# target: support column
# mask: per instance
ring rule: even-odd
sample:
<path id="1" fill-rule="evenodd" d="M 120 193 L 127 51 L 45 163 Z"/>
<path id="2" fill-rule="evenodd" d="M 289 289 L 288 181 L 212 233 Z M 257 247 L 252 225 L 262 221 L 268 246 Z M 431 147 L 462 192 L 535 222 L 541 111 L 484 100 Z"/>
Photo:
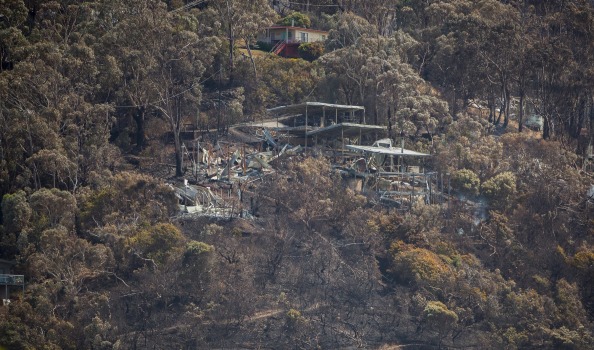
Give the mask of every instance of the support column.
<path id="1" fill-rule="evenodd" d="M 341 132 L 342 150 L 342 158 L 343 165 L 345 160 L 345 159 L 344 155 L 345 151 L 344 130 L 344 128 L 345 127 L 341 126 Z"/>
<path id="2" fill-rule="evenodd" d="M 429 199 L 428 204 L 431 205 L 432 203 L 432 175 L 426 175 L 425 180 L 427 183 L 427 176 L 429 179 L 428 185 L 429 189 Z"/>
<path id="3" fill-rule="evenodd" d="M 411 184 L 412 186 L 411 206 L 410 204 L 411 211 L 413 209 L 413 205 L 415 198 L 415 189 L 414 185 L 415 181 L 415 176 L 413 173 L 412 178 Z"/>
<path id="4" fill-rule="evenodd" d="M 308 118 L 308 106 L 306 102 L 305 115 L 306 115 L 305 128 L 304 134 L 305 136 L 305 150 L 307 150 L 307 136 Z"/>

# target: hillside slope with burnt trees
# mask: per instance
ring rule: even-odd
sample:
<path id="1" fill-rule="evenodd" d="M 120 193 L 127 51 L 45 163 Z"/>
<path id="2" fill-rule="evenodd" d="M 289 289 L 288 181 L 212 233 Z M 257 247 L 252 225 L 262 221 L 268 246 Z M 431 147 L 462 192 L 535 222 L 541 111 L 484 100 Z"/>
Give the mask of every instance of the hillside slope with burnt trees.
<path id="1" fill-rule="evenodd" d="M 0 287 L 0 349 L 275 349 L 348 348 L 589 349 L 594 342 L 594 167 L 591 154 L 594 136 L 594 11 L 592 1 L 349 0 L 267 1 L 217 0 L 195 1 L 169 0 L 92 1 L 0 0 L 0 270 L 5 274 L 24 275 L 25 286 Z M 432 154 L 424 167 L 441 175 L 442 199 L 431 204 L 420 202 L 405 210 L 384 205 L 376 195 L 346 182 L 344 166 L 315 148 L 275 150 L 273 162 L 259 161 L 262 175 L 232 186 L 222 180 L 200 190 L 215 198 L 227 198 L 226 215 L 181 215 L 175 185 L 198 177 L 187 161 L 192 152 L 183 133 L 193 127 L 203 148 L 243 156 L 246 146 L 237 141 L 237 125 L 267 119 L 266 108 L 309 101 L 365 106 L 367 122 L 387 127 L 386 137 L 406 141 L 408 148 Z M 263 50 L 257 42 L 258 33 L 277 22 L 329 31 L 325 42 L 317 44 L 307 60 L 282 58 Z"/>

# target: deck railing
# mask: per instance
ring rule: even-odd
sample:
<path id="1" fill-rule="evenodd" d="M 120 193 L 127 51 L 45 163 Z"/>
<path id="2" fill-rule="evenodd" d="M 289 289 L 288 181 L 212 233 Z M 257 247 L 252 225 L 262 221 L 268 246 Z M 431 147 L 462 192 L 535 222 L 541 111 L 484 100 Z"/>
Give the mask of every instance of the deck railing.
<path id="1" fill-rule="evenodd" d="M 0 285 L 24 285 L 24 275 L 16 275 L 4 274 L 0 274 Z"/>

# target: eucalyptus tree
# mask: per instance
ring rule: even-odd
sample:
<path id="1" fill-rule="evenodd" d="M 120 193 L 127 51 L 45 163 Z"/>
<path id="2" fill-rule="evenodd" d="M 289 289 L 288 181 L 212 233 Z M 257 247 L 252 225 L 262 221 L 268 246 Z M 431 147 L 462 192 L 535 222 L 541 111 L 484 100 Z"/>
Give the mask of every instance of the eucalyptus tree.
<path id="1" fill-rule="evenodd" d="M 123 109 L 130 109 L 136 124 L 136 145 L 141 148 L 145 145 L 146 118 L 152 115 L 158 116 L 166 121 L 173 136 L 175 146 L 176 174 L 182 176 L 182 146 L 180 134 L 184 122 L 192 115 L 197 113 L 201 95 L 203 75 L 213 59 L 221 42 L 212 32 L 212 28 L 198 18 L 197 10 L 169 12 L 164 2 L 154 0 L 137 0 L 124 4 L 112 4 L 122 9 L 113 13 L 125 13 L 102 38 L 103 46 L 107 49 L 103 57 L 107 69 L 105 74 L 114 81 L 115 89 L 114 96 Z"/>
<path id="2" fill-rule="evenodd" d="M 74 191 L 88 180 L 90 174 L 102 166 L 110 156 L 111 148 L 108 142 L 110 122 L 108 105 L 95 100 L 99 71 L 94 50 L 91 45 L 95 38 L 89 31 L 91 3 L 65 2 L 47 2 L 39 4 L 29 33 L 23 32 L 27 41 L 21 41 L 17 49 L 24 54 L 9 70 L 0 74 L 0 117 L 8 122 L 0 137 L 5 160 L 3 166 L 14 186 L 28 186 L 38 189 L 42 187 L 58 187 Z"/>
<path id="3" fill-rule="evenodd" d="M 27 17 L 27 9 L 21 0 L 14 0 L 0 3 L 0 126 L 0 172 L 0 196 L 14 188 L 14 184 L 22 165 L 20 157 L 24 140 L 18 136 L 19 125 L 13 121 L 12 108 L 6 99 L 11 90 L 10 81 L 14 75 L 11 71 L 26 55 L 27 40 L 22 30 Z"/>
<path id="4" fill-rule="evenodd" d="M 370 37 L 377 34 L 377 29 L 365 19 L 352 13 L 345 13 L 343 14 L 338 14 L 330 17 L 330 24 L 332 28 L 330 31 L 326 44 L 326 48 L 331 51 L 337 49 L 344 48 L 356 44 L 360 38 L 369 36 Z"/>
<path id="5" fill-rule="evenodd" d="M 25 22 L 27 17 L 27 9 L 21 0 L 13 0 L 0 3 L 0 73 L 4 70 L 11 69 L 19 55 L 26 43 L 25 37 L 21 29 Z"/>
<path id="6" fill-rule="evenodd" d="M 207 12 L 212 16 L 212 20 L 220 27 L 220 36 L 228 39 L 228 60 L 229 82 L 231 86 L 234 80 L 235 59 L 236 61 L 235 53 L 238 39 L 243 40 L 247 48 L 251 60 L 255 75 L 257 75 L 256 68 L 249 46 L 257 35 L 257 33 L 273 23 L 277 16 L 275 12 L 270 6 L 269 2 L 265 0 L 241 1 L 243 0 L 215 0 L 209 2 L 209 7 L 213 7 Z"/>
<path id="7" fill-rule="evenodd" d="M 434 3 L 427 8 L 426 12 L 430 21 L 430 25 L 433 29 L 430 36 L 424 40 L 429 40 L 432 51 L 424 72 L 427 79 L 443 90 L 448 99 L 451 115 L 456 117 L 460 109 L 459 104 L 460 99 L 465 106 L 469 100 L 476 97 L 477 92 L 486 89 L 490 90 L 493 84 L 485 84 L 486 79 L 485 72 L 487 63 L 480 57 L 481 50 L 480 46 L 488 31 L 486 25 L 480 16 L 473 12 L 472 3 L 465 0 L 459 0 L 446 3 Z"/>
<path id="8" fill-rule="evenodd" d="M 151 79 L 158 97 L 156 101 L 151 102 L 151 106 L 160 112 L 161 117 L 166 120 L 173 135 L 175 147 L 176 173 L 177 177 L 183 175 L 182 162 L 182 147 L 180 133 L 187 116 L 197 112 L 200 101 L 202 88 L 200 79 L 216 53 L 219 43 L 218 38 L 212 37 L 204 38 L 189 30 L 180 30 L 174 26 L 165 27 L 161 35 L 161 51 L 156 54 L 156 58 L 160 65 Z M 184 22 L 178 21 L 177 25 L 183 28 Z"/>
<path id="9" fill-rule="evenodd" d="M 507 127 L 509 122 L 513 77 L 518 75 L 517 70 L 520 63 L 520 56 L 518 55 L 520 42 L 518 27 L 520 20 L 518 11 L 510 5 L 503 4 L 498 1 L 481 1 L 475 10 L 476 16 L 485 23 L 485 31 L 486 35 L 480 47 L 479 55 L 480 59 L 487 63 L 487 78 L 489 82 L 496 82 L 499 90 L 502 102 L 499 117 L 495 120 L 495 124 L 499 123 L 502 113 L 504 117 L 503 127 Z"/>
<path id="10" fill-rule="evenodd" d="M 593 118 L 587 113 L 591 110 L 592 100 L 592 63 L 590 58 L 594 50 L 593 39 L 594 8 L 590 1 L 576 1 L 569 3 L 548 3 L 530 2 L 530 10 L 539 20 L 534 28 L 535 34 L 531 43 L 532 53 L 528 60 L 534 69 L 530 75 L 531 99 L 536 111 L 543 119 L 543 138 L 561 137 L 570 140 L 578 138 L 581 129 L 587 125 L 586 120 Z M 593 133 L 589 131 L 590 138 Z"/>
<path id="11" fill-rule="evenodd" d="M 448 116 L 447 105 L 429 85 L 423 80 L 409 63 L 409 49 L 415 46 L 414 40 L 400 32 L 390 37 L 376 35 L 367 35 L 363 32 L 352 33 L 339 25 L 337 30 L 332 31 L 330 35 L 331 41 L 334 37 L 337 43 L 345 46 L 323 56 L 320 60 L 326 70 L 326 83 L 338 86 L 338 94 L 328 98 L 345 99 L 348 104 L 363 104 L 371 113 L 374 123 L 393 125 L 397 127 L 399 132 L 415 135 L 424 132 L 433 133 L 441 125 L 449 120 Z M 363 19 L 359 18 L 354 21 L 363 24 L 362 28 L 373 28 Z M 353 15 L 345 15 L 346 19 Z"/>

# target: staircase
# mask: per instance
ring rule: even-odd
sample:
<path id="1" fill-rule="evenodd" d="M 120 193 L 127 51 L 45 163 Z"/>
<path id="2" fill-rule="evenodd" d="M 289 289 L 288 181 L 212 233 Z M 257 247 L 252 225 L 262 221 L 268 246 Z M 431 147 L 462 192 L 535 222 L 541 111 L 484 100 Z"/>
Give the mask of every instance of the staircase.
<path id="1" fill-rule="evenodd" d="M 285 48 L 287 44 L 285 40 L 281 40 L 275 44 L 271 50 L 271 52 L 277 55 L 279 55 Z"/>

